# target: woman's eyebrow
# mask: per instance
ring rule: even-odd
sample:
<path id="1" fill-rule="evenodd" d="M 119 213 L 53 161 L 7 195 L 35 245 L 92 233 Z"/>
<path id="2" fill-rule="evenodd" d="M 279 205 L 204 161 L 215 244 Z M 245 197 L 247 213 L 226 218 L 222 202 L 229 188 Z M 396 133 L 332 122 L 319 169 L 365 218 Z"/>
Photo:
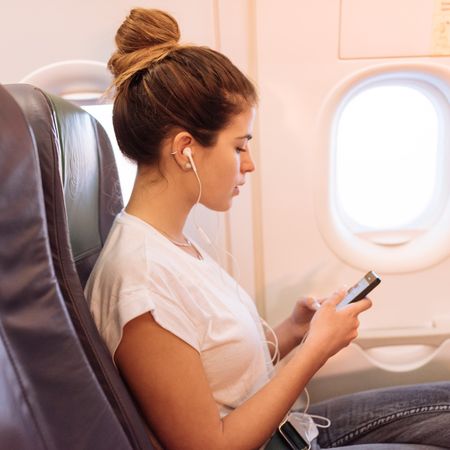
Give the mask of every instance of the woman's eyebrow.
<path id="1" fill-rule="evenodd" d="M 240 137 L 236 137 L 236 139 L 244 139 L 251 140 L 253 136 L 250 134 L 248 134 Z"/>

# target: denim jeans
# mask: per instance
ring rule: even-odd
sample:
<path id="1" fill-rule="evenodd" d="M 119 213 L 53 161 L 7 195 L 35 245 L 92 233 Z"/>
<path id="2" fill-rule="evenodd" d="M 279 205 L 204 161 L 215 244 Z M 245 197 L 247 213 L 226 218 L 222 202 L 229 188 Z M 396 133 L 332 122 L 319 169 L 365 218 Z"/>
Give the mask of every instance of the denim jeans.
<path id="1" fill-rule="evenodd" d="M 403 450 L 450 449 L 450 382 L 435 382 L 437 383 L 422 384 L 372 390 L 334 398 L 310 406 L 308 413 L 324 416 L 331 420 L 331 426 L 326 429 L 321 428 L 318 437 L 312 444 L 312 450 L 330 448 L 354 450 Z"/>

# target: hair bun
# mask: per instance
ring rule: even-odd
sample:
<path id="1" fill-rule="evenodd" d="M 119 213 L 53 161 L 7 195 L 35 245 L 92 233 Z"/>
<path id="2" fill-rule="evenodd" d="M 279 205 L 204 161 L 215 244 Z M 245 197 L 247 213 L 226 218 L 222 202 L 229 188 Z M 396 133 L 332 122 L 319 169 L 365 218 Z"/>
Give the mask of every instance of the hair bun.
<path id="1" fill-rule="evenodd" d="M 116 44 L 120 52 L 125 53 L 130 53 L 140 49 L 165 44 L 175 45 L 179 41 L 180 35 L 178 25 L 175 19 L 165 12 L 155 9 L 136 8 L 131 10 L 129 15 L 122 24 L 118 30 L 116 36 Z"/>
<path id="2" fill-rule="evenodd" d="M 153 61 L 157 61 L 163 59 L 177 44 L 180 38 L 180 34 L 178 25 L 175 19 L 164 11 L 155 9 L 135 8 L 130 11 L 130 13 L 119 28 L 115 38 L 117 49 L 111 57 L 108 63 L 108 67 L 116 78 L 114 83 L 117 89 L 135 73 L 143 69 Z"/>

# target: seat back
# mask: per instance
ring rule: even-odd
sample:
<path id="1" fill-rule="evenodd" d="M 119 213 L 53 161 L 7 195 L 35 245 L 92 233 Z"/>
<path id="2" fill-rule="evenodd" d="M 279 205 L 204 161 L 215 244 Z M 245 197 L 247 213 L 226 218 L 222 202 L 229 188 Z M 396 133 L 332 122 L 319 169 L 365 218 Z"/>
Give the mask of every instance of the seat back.
<path id="1" fill-rule="evenodd" d="M 122 437 L 125 447 L 121 447 L 120 440 L 114 442 L 113 448 L 153 449 L 145 425 L 113 363 L 111 357 L 94 324 L 83 293 L 83 287 L 103 245 L 115 216 L 123 208 L 116 167 L 108 137 L 96 120 L 83 110 L 60 98 L 48 94 L 32 86 L 20 84 L 4 86 L 20 108 L 35 139 L 34 157 L 37 161 L 39 182 L 44 203 L 43 222 L 53 270 L 53 280 L 59 293 L 63 308 L 67 312 L 85 356 L 87 368 L 91 369 L 91 380 L 104 396 L 104 408 L 111 409 L 113 417 L 117 422 L 117 429 L 127 437 Z M 82 446 L 78 448 L 101 448 Z"/>
<path id="2" fill-rule="evenodd" d="M 91 449 L 132 448 L 88 362 L 67 312 L 55 273 L 49 239 L 40 168 L 34 137 L 22 112 L 10 94 L 0 85 L 0 311 L 0 447 L 19 449 Z"/>

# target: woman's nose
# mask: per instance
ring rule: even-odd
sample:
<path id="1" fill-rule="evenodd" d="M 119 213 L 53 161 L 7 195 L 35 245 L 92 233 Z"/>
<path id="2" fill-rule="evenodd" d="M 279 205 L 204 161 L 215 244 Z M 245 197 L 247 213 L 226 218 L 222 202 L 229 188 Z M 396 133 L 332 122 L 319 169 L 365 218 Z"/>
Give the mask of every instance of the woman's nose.
<path id="1" fill-rule="evenodd" d="M 255 165 L 253 160 L 250 154 L 249 150 L 241 154 L 241 172 L 244 173 L 253 172 L 255 169 Z"/>

